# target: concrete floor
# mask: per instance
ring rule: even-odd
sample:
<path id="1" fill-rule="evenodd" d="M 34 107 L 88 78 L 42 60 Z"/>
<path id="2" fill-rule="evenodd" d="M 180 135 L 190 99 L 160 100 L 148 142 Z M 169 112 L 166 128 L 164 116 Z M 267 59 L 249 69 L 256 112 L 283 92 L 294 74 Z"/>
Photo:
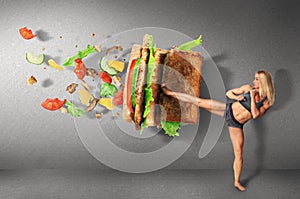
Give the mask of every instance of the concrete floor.
<path id="1" fill-rule="evenodd" d="M 178 198 L 182 199 L 207 198 L 272 198 L 272 199 L 279 198 L 300 198 L 300 170 L 264 170 L 258 173 L 244 171 L 242 180 L 247 186 L 247 191 L 242 193 L 236 190 L 232 185 L 232 175 L 231 171 L 221 170 L 165 170 L 144 174 L 130 174 L 110 170 L 20 170 L 0 170 L 0 199 L 42 199 L 46 198 L 61 199 L 92 198 L 111 199 L 119 198 L 134 199 L 141 198 L 145 199 L 162 198 Z"/>

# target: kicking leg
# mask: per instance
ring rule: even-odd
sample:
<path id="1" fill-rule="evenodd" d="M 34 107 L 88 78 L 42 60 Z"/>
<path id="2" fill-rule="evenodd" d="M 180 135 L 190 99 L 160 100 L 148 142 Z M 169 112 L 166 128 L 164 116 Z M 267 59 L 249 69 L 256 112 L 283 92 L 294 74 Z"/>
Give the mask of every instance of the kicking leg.
<path id="1" fill-rule="evenodd" d="M 245 191 L 246 189 L 245 187 L 240 184 L 240 178 L 242 169 L 243 161 L 243 151 L 244 137 L 243 130 L 239 128 L 229 127 L 229 131 L 231 140 L 233 146 L 234 154 L 234 161 L 233 165 L 234 175 L 234 186 L 241 191 Z"/>
<path id="2" fill-rule="evenodd" d="M 173 97 L 178 99 L 179 100 L 184 102 L 191 103 L 200 107 L 201 108 L 203 108 L 212 113 L 218 115 L 222 117 L 226 108 L 226 104 L 215 100 L 209 99 L 199 98 L 183 93 L 175 92 L 171 91 L 163 84 L 161 87 L 163 91 L 165 94 Z"/>

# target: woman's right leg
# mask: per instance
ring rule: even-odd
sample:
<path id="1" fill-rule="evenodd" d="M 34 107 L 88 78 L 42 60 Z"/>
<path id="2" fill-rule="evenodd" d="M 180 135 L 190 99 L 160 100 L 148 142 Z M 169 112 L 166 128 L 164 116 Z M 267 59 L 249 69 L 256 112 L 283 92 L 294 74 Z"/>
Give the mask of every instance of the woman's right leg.
<path id="1" fill-rule="evenodd" d="M 245 191 L 246 189 L 245 187 L 240 184 L 240 179 L 242 170 L 243 160 L 243 153 L 244 137 L 243 130 L 239 128 L 229 127 L 230 138 L 233 146 L 234 156 L 233 168 L 234 172 L 234 186 L 241 191 Z"/>
<path id="2" fill-rule="evenodd" d="M 200 107 L 201 108 L 203 108 L 212 113 L 220 116 L 223 117 L 225 109 L 226 109 L 226 104 L 215 100 L 210 99 L 198 98 L 184 93 L 180 93 L 171 91 L 164 86 L 166 85 L 162 85 L 162 89 L 164 92 L 166 94 L 175 98 L 176 98 L 181 101 L 191 103 Z"/>

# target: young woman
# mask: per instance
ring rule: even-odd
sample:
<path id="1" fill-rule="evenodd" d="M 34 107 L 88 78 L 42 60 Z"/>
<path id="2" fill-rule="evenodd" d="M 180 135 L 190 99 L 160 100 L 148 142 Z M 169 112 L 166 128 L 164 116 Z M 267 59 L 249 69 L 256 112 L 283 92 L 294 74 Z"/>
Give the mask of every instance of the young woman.
<path id="1" fill-rule="evenodd" d="M 192 103 L 211 112 L 212 113 L 224 117 L 229 129 L 230 138 L 233 146 L 234 154 L 233 171 L 234 169 L 234 186 L 241 191 L 246 191 L 245 187 L 241 185 L 240 180 L 243 162 L 243 146 L 244 142 L 243 125 L 251 119 L 255 119 L 261 116 L 274 104 L 275 98 L 275 92 L 272 77 L 269 72 L 263 70 L 255 72 L 255 77 L 252 85 L 247 84 L 238 88 L 232 89 L 226 92 L 227 97 L 236 101 L 226 104 L 215 100 L 209 99 L 198 98 L 187 94 L 170 91 L 163 83 L 162 88 L 164 93 L 185 102 Z"/>

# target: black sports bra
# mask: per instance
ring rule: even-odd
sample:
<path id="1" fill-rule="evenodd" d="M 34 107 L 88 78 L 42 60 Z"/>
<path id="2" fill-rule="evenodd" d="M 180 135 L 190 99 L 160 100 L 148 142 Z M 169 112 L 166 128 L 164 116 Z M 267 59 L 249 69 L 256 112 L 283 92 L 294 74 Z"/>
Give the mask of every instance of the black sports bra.
<path id="1" fill-rule="evenodd" d="M 244 107 L 251 113 L 251 102 L 250 91 L 248 92 L 244 94 L 243 93 L 244 99 L 243 101 L 239 101 L 243 106 Z M 263 106 L 264 101 L 268 98 L 266 97 L 264 98 L 259 102 L 256 103 L 256 106 L 258 109 Z"/>

